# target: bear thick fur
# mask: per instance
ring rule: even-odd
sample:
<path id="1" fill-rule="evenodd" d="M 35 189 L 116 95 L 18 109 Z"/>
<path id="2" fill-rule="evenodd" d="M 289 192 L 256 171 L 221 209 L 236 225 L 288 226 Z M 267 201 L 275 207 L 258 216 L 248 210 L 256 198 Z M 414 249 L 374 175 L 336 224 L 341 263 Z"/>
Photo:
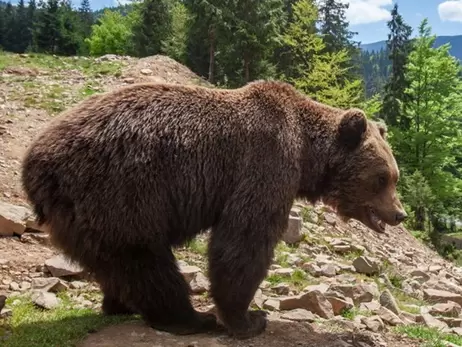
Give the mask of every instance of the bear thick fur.
<path id="1" fill-rule="evenodd" d="M 89 98 L 62 114 L 33 142 L 24 158 L 22 174 L 23 185 L 40 223 L 48 226 L 53 242 L 72 259 L 94 274 L 104 293 L 103 309 L 106 314 L 138 313 L 153 327 L 179 334 L 196 333 L 225 327 L 232 336 L 245 338 L 257 335 L 266 329 L 266 317 L 263 311 L 249 311 L 248 307 L 272 260 L 274 248 L 286 229 L 291 206 L 297 197 L 314 202 L 321 200 L 332 206 L 345 218 L 355 218 L 381 233 L 385 224 L 398 225 L 406 216 L 395 192 L 399 171 L 386 139 L 386 128 L 368 119 L 360 109 L 341 110 L 313 101 L 284 82 L 256 81 L 235 90 L 211 89 L 195 86 L 160 84 L 138 84 Z M 214 315 L 196 312 L 190 303 L 189 288 L 179 271 L 171 248 L 183 244 L 210 227 L 211 233 L 208 255 L 211 292 L 222 324 L 218 324 Z"/>

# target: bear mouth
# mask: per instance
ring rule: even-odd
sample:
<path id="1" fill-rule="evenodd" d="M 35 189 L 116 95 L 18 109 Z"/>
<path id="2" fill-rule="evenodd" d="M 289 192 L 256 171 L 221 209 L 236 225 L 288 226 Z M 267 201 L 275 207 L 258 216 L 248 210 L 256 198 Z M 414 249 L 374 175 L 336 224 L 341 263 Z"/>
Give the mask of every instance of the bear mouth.
<path id="1" fill-rule="evenodd" d="M 366 224 L 371 228 L 377 232 L 382 233 L 384 233 L 386 229 L 386 223 L 380 219 L 374 209 L 370 207 L 368 207 L 366 213 L 367 211 L 367 223 Z"/>

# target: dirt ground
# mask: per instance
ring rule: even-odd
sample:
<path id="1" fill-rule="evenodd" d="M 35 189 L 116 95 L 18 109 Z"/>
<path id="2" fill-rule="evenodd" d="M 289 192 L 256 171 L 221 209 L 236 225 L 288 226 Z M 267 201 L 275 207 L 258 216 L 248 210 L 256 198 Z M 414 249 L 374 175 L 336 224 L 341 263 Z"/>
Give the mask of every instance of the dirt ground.
<path id="1" fill-rule="evenodd" d="M 266 331 L 255 338 L 246 340 L 236 340 L 223 335 L 210 335 L 202 334 L 187 336 L 175 336 L 149 328 L 141 322 L 131 322 L 109 327 L 93 334 L 81 343 L 77 347 L 124 347 L 128 346 L 137 347 L 235 347 L 377 347 L 381 346 L 396 347 L 416 347 L 420 345 L 414 340 L 388 335 L 377 336 L 371 333 L 363 332 L 356 334 L 351 332 L 337 333 L 319 332 L 310 323 L 278 321 L 270 321 Z"/>

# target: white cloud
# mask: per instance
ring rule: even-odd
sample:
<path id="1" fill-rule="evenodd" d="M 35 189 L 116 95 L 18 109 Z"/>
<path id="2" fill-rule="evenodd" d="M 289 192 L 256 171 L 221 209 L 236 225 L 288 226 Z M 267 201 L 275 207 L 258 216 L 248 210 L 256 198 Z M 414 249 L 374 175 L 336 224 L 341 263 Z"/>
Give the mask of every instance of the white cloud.
<path id="1" fill-rule="evenodd" d="M 349 8 L 346 12 L 346 16 L 351 25 L 366 24 L 389 20 L 390 18 L 390 9 L 387 9 L 388 6 L 392 5 L 392 0 L 340 0 L 344 3 L 349 3 Z"/>
<path id="2" fill-rule="evenodd" d="M 445 1 L 439 4 L 438 7 L 438 12 L 441 20 L 443 21 L 447 21 L 462 22 L 462 0 L 451 0 L 449 1 Z"/>

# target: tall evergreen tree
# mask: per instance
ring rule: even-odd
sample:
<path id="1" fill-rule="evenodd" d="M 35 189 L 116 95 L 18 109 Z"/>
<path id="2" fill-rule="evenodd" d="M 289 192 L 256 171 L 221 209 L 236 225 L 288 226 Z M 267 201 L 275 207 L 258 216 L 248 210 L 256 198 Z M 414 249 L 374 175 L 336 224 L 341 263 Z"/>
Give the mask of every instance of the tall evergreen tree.
<path id="1" fill-rule="evenodd" d="M 225 27 L 229 20 L 224 19 L 229 14 L 225 12 L 229 0 L 185 0 L 184 2 L 188 9 L 191 15 L 187 43 L 187 49 L 189 53 L 187 60 L 187 64 L 198 74 L 208 78 L 209 83 L 215 83 L 216 73 L 216 64 L 215 60 L 217 51 L 217 43 L 226 33 Z"/>
<path id="2" fill-rule="evenodd" d="M 346 11 L 349 7 L 349 4 L 338 0 L 322 0 L 319 4 L 319 12 L 320 32 L 323 38 L 325 45 L 325 51 L 330 52 L 330 53 L 339 51 L 346 48 L 351 51 L 355 50 L 359 45 L 353 41 L 353 37 L 358 33 L 349 30 L 349 24 L 345 16 Z"/>
<path id="3" fill-rule="evenodd" d="M 27 49 L 29 50 L 33 50 L 33 36 L 36 18 L 36 1 L 34 0 L 29 0 L 27 10 L 27 18 L 28 38 L 28 45 Z"/>
<path id="4" fill-rule="evenodd" d="M 46 4 L 43 0 L 40 0 L 38 13 L 33 35 L 34 45 L 38 52 L 56 53 L 58 49 L 58 43 L 60 39 L 60 29 L 59 6 L 58 0 L 47 0 Z"/>
<path id="5" fill-rule="evenodd" d="M 229 79 L 231 86 L 239 86 L 261 76 L 269 77 L 273 72 L 273 67 L 270 62 L 270 55 L 276 45 L 277 39 L 285 21 L 284 4 L 282 0 L 234 0 L 227 8 L 228 15 L 224 17 L 226 22 L 226 31 L 229 37 L 228 42 L 221 41 L 221 48 L 225 45 L 230 46 L 225 57 L 222 55 L 220 60 L 228 67 L 230 59 L 236 62 L 240 62 L 240 66 L 235 69 L 226 68 L 226 73 Z M 232 45 L 228 44 L 232 41 Z"/>
<path id="6" fill-rule="evenodd" d="M 294 61 L 297 68 L 296 77 L 289 79 L 296 87 L 315 99 L 324 103 L 343 108 L 348 108 L 354 106 L 359 106 L 362 92 L 361 83 L 360 79 L 353 79 L 351 80 L 344 76 L 345 72 L 342 65 L 349 60 L 348 51 L 345 49 L 331 53 L 325 51 L 325 45 L 321 36 L 316 33 L 317 9 L 313 0 L 299 0 L 293 7 L 294 15 L 294 19 L 283 37 L 284 42 L 293 49 Z M 340 80 L 344 81 L 341 83 L 337 82 Z"/>
<path id="7" fill-rule="evenodd" d="M 77 52 L 83 40 L 83 38 L 79 29 L 79 23 L 77 14 L 72 7 L 71 0 L 61 0 L 58 13 L 59 23 L 59 33 L 57 43 L 57 53 L 64 55 L 75 55 Z"/>
<path id="8" fill-rule="evenodd" d="M 2 41 L 3 41 L 2 45 L 5 50 L 10 51 L 14 50 L 15 42 L 15 37 L 14 33 L 16 21 L 16 11 L 11 2 L 8 2 L 4 9 L 3 13 L 4 19 L 3 23 L 1 23 L 0 24 L 1 25 L 3 24 L 2 35 L 3 36 Z"/>
<path id="9" fill-rule="evenodd" d="M 158 54 L 162 53 L 163 41 L 167 39 L 171 32 L 172 18 L 168 2 L 167 0 L 144 0 L 139 6 L 139 20 L 135 25 L 133 29 L 134 50 L 136 55 L 140 57 Z"/>
<path id="10" fill-rule="evenodd" d="M 353 38 L 357 33 L 349 30 L 349 23 L 346 19 L 346 11 L 349 7 L 349 4 L 339 0 L 321 0 L 319 3 L 319 31 L 322 36 L 325 45 L 324 52 L 332 53 L 346 50 L 349 58 L 339 66 L 348 71 L 339 78 L 358 79 L 361 74 L 359 65 L 360 63 L 360 52 L 359 43 L 354 41 Z M 341 79 L 339 83 L 343 82 Z"/>
<path id="11" fill-rule="evenodd" d="M 78 8 L 80 23 L 80 28 L 81 32 L 84 37 L 89 37 L 91 33 L 91 27 L 94 23 L 93 14 L 91 9 L 89 0 L 82 0 L 79 9 Z"/>
<path id="12" fill-rule="evenodd" d="M 28 19 L 28 15 L 27 10 L 25 6 L 24 0 L 19 0 L 18 4 L 16 8 L 16 15 L 14 19 L 14 25 L 13 29 L 15 34 L 14 41 L 11 48 L 13 52 L 21 53 L 25 52 L 30 43 L 30 33 L 28 25 L 29 20 Z"/>
<path id="13" fill-rule="evenodd" d="M 405 120 L 403 111 L 400 105 L 400 100 L 406 104 L 406 99 L 405 91 L 408 86 L 405 77 L 405 70 L 409 54 L 412 48 L 410 38 L 412 32 L 412 28 L 404 22 L 404 20 L 398 10 L 398 4 L 395 4 L 391 12 L 391 19 L 387 24 L 390 30 L 387 42 L 387 49 L 389 53 L 389 58 L 391 62 L 391 74 L 388 81 L 385 86 L 385 93 L 381 112 L 381 116 L 390 126 L 400 126 L 405 128 L 409 126 L 408 121 Z"/>

